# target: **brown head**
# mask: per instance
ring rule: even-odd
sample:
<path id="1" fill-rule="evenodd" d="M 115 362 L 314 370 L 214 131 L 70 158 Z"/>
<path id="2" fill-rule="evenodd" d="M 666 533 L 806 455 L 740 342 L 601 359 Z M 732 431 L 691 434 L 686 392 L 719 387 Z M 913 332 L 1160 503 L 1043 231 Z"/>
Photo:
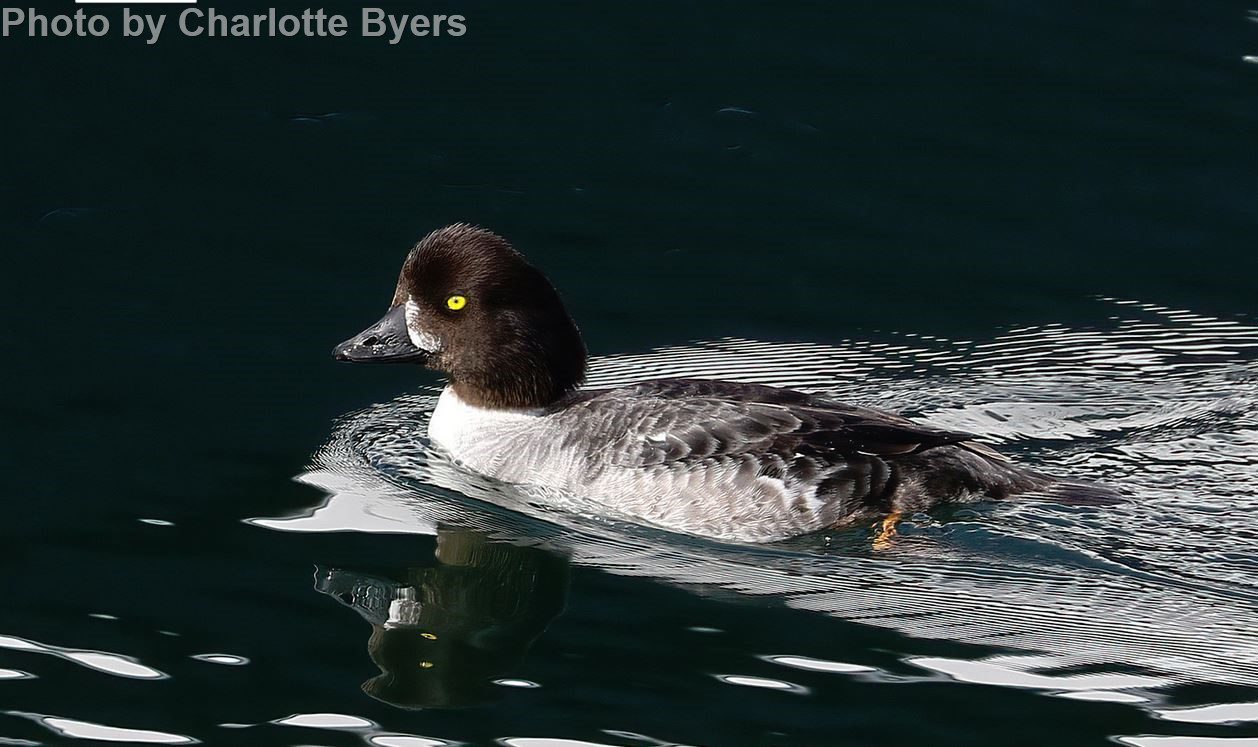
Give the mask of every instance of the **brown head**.
<path id="1" fill-rule="evenodd" d="M 501 237 L 489 231 L 465 224 L 455 224 L 430 233 L 411 250 L 403 265 L 389 312 L 378 322 L 333 350 L 337 361 L 421 363 L 446 375 L 461 400 L 483 407 L 508 408 L 542 407 L 580 385 L 585 372 L 586 352 L 579 333 L 552 284 Z"/>

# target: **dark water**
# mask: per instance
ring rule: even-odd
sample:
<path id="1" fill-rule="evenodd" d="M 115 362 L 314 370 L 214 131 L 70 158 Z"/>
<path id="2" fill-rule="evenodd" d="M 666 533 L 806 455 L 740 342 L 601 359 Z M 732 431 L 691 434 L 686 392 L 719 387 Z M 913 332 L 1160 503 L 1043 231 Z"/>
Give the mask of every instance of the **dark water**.
<path id="1" fill-rule="evenodd" d="M 465 4 L 466 37 L 421 40 L 180 39 L 0 39 L 4 147 L 0 152 L 1 332 L 7 395 L 0 403 L 5 601 L 0 610 L 0 742 L 57 744 L 99 739 L 247 744 L 664 744 L 1252 744 L 1258 737 L 1258 556 L 1255 296 L 1258 147 L 1258 28 L 1242 3 Z M 1033 463 L 1123 485 L 1138 499 L 1112 512 L 1028 505 L 914 520 L 890 552 L 872 553 L 865 529 L 772 549 L 727 548 L 517 505 L 429 460 L 418 437 L 428 400 L 408 398 L 339 422 L 339 416 L 436 383 L 422 372 L 335 367 L 328 349 L 382 311 L 403 252 L 427 230 L 457 220 L 477 221 L 511 237 L 561 288 L 593 351 L 603 357 L 720 336 L 822 343 L 818 348 L 722 346 L 601 362 L 608 379 L 659 368 L 792 382 L 982 432 Z"/>

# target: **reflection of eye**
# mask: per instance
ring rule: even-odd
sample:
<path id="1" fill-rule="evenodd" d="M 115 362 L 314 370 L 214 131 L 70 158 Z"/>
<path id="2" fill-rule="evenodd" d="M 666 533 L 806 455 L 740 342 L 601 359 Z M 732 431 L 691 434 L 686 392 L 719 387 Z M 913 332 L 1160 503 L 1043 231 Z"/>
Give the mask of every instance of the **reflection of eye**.
<path id="1" fill-rule="evenodd" d="M 467 303 L 466 297 L 462 295 L 452 295 L 446 299 L 446 305 L 451 310 L 457 311 L 463 309 Z"/>

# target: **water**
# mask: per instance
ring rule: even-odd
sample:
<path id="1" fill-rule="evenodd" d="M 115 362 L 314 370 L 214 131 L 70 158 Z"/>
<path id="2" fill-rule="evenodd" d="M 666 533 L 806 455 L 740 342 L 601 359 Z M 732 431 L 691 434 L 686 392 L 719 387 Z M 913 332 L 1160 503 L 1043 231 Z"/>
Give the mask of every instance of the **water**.
<path id="1" fill-rule="evenodd" d="M 4 39 L 0 99 L 9 147 L 0 152 L 1 331 L 8 394 L 0 405 L 0 461 L 6 474 L 0 540 L 7 603 L 0 612 L 0 738 L 19 744 L 131 743 L 636 745 L 1023 744 L 1244 745 L 1257 739 L 1255 288 L 1257 75 L 1258 29 L 1241 3 L 1008 4 L 907 2 L 746 6 L 467 4 L 468 36 L 393 47 L 377 40 L 50 40 Z M 1105 508 L 1024 502 L 912 517 L 887 551 L 873 551 L 868 527 L 759 549 L 721 545 L 537 506 L 528 496 L 461 475 L 429 453 L 421 437 L 435 379 L 410 370 L 334 366 L 328 350 L 381 311 L 404 250 L 425 231 L 455 220 L 476 220 L 509 236 L 560 286 L 595 355 L 600 383 L 681 371 L 797 385 L 981 433 L 1023 462 L 1120 487 L 1126 502 Z"/>

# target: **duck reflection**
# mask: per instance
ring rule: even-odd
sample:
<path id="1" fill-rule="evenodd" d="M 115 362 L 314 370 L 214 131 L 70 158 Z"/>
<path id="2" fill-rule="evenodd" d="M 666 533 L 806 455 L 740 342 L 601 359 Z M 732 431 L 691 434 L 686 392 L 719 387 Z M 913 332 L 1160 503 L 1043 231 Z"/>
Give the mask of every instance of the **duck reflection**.
<path id="1" fill-rule="evenodd" d="M 477 532 L 438 530 L 434 564 L 378 575 L 343 569 L 318 569 L 314 588 L 354 609 L 373 626 L 367 650 L 382 673 L 363 683 L 362 690 L 376 699 L 405 708 L 466 706 L 492 699 L 497 688 L 491 683 L 522 658 L 530 645 L 563 609 L 568 581 L 568 561 L 540 549 L 493 542 Z"/>

